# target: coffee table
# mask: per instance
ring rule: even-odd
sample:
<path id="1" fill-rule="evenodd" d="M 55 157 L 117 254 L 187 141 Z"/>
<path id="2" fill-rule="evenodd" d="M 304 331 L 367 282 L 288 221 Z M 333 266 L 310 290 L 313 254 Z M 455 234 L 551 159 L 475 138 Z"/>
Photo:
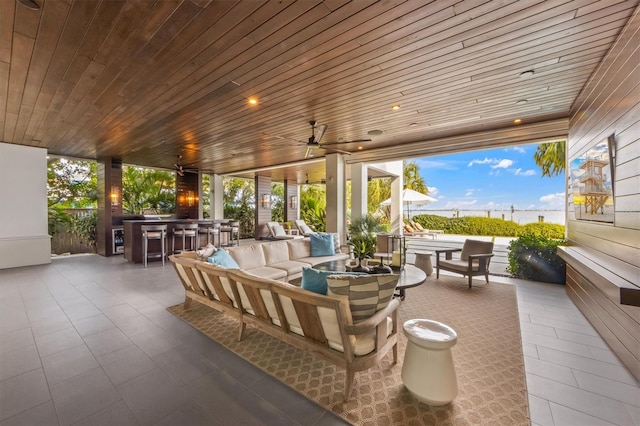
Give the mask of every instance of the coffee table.
<path id="1" fill-rule="evenodd" d="M 392 266 L 392 270 L 394 274 L 400 275 L 396 288 L 397 292 L 395 296 L 401 298 L 399 299 L 404 301 L 406 289 L 418 286 L 425 282 L 427 278 L 426 273 L 413 265 L 405 264 L 403 268 Z M 312 267 L 319 270 L 328 271 L 345 272 L 349 270 L 345 260 L 335 260 L 318 264 Z"/>

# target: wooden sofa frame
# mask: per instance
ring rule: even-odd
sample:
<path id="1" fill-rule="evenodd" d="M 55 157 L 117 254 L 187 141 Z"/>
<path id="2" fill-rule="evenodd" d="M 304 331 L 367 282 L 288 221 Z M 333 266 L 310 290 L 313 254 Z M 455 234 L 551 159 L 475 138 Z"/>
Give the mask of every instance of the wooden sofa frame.
<path id="1" fill-rule="evenodd" d="M 171 255 L 170 259 L 185 289 L 185 309 L 194 300 L 240 320 L 238 340 L 243 338 L 247 324 L 299 349 L 309 352 L 346 370 L 344 399 L 348 400 L 351 396 L 355 372 L 367 370 L 377 364 L 390 350 L 393 354 L 393 364 L 397 363 L 398 325 L 397 309 L 401 303 L 394 298 L 386 308 L 377 312 L 370 318 L 357 324 L 352 323 L 349 307 L 344 298 L 320 295 L 283 282 L 259 277 L 237 269 L 227 269 L 191 258 L 187 255 Z M 342 351 L 332 348 L 319 314 L 324 309 L 323 316 L 336 315 Z M 375 348 L 365 355 L 355 355 L 353 342 L 356 336 L 374 334 Z M 282 303 L 283 300 L 290 300 L 294 308 L 302 333 L 293 330 Z M 269 313 L 268 302 L 275 306 L 276 319 Z M 391 318 L 391 333 L 389 331 L 388 318 Z"/>

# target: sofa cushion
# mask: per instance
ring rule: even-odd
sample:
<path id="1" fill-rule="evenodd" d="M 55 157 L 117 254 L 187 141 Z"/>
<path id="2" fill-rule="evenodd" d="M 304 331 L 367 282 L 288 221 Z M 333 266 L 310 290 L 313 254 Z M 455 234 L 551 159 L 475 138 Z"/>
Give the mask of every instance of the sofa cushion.
<path id="1" fill-rule="evenodd" d="M 259 244 L 262 248 L 264 255 L 265 265 L 271 265 L 279 263 L 288 261 L 290 260 L 288 246 L 286 241 L 276 241 L 267 243 Z"/>
<path id="2" fill-rule="evenodd" d="M 220 248 L 211 256 L 206 260 L 210 263 L 225 267 L 226 268 L 235 269 L 239 269 L 239 266 L 235 260 L 230 256 L 228 252 L 221 248 Z"/>
<path id="3" fill-rule="evenodd" d="M 310 241 L 311 255 L 312 257 L 325 256 L 329 256 L 335 254 L 335 251 L 333 239 L 333 234 L 310 234 Z"/>
<path id="4" fill-rule="evenodd" d="M 298 260 L 302 258 L 307 258 L 311 256 L 310 251 L 310 240 L 306 238 L 285 242 L 288 244 L 289 252 L 289 260 Z"/>
<path id="5" fill-rule="evenodd" d="M 287 278 L 287 272 L 283 269 L 281 269 L 269 266 L 264 266 L 242 271 L 259 277 L 266 278 L 283 281 Z"/>
<path id="6" fill-rule="evenodd" d="M 464 243 L 462 251 L 460 256 L 460 260 L 467 261 L 470 254 L 485 254 L 492 253 L 493 249 L 493 243 L 491 242 L 468 239 Z"/>
<path id="7" fill-rule="evenodd" d="M 328 256 L 310 257 L 312 256 L 300 258 L 295 259 L 298 261 L 307 262 L 313 266 L 322 263 L 330 261 L 341 260 L 345 260 L 349 259 L 349 255 L 344 253 L 335 254 Z"/>
<path id="8" fill-rule="evenodd" d="M 265 266 L 266 262 L 263 250 L 260 244 L 255 244 L 251 245 L 231 247 L 227 250 L 238 264 L 240 269 L 249 270 Z"/>
<path id="9" fill-rule="evenodd" d="M 292 260 L 281 262 L 268 265 L 270 267 L 283 270 L 287 273 L 287 277 L 289 280 L 297 277 L 302 274 L 303 268 L 312 266 L 309 263 Z"/>
<path id="10" fill-rule="evenodd" d="M 320 232 L 322 233 L 317 233 L 323 235 L 328 234 L 333 236 L 334 248 L 334 252 L 337 254 L 341 253 L 341 245 L 340 238 L 338 233 L 334 233 Z"/>
<path id="11" fill-rule="evenodd" d="M 198 260 L 205 261 L 214 254 L 217 250 L 217 249 L 213 244 L 209 243 L 208 245 L 203 248 L 195 251 Z"/>
<path id="12" fill-rule="evenodd" d="M 379 310 L 387 306 L 393 295 L 400 275 L 385 274 L 375 275 L 331 275 L 327 277 L 328 288 L 327 295 L 348 296 L 350 308 L 354 323 L 362 322 L 370 317 Z"/>

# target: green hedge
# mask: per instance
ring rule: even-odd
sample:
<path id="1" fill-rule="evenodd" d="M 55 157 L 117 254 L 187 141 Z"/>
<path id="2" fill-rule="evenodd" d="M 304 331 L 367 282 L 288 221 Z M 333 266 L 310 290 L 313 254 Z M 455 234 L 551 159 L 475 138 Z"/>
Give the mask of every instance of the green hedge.
<path id="1" fill-rule="evenodd" d="M 566 269 L 566 262 L 557 255 L 557 246 L 566 245 L 566 241 L 547 238 L 543 236 L 535 235 L 530 233 L 522 235 L 518 238 L 510 242 L 508 246 L 509 253 L 508 254 L 509 264 L 508 271 L 517 278 L 562 284 L 565 283 Z"/>
<path id="2" fill-rule="evenodd" d="M 517 237 L 521 235 L 530 234 L 555 239 L 564 239 L 565 227 L 561 225 L 546 223 L 531 223 L 524 225 L 520 225 L 512 221 L 493 218 L 478 217 L 468 216 L 456 218 L 448 218 L 436 215 L 416 215 L 412 219 L 419 223 L 426 229 L 435 229 L 442 230 L 450 234 L 471 235 L 488 236 Z"/>

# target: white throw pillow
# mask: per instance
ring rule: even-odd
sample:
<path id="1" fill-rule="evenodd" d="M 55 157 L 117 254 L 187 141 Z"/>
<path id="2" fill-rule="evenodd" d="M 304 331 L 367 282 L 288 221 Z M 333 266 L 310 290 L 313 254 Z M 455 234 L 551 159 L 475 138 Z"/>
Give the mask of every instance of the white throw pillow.
<path id="1" fill-rule="evenodd" d="M 199 250 L 196 250 L 196 253 L 198 260 L 207 261 L 207 259 L 215 253 L 217 249 L 215 246 L 210 243 L 208 245 L 203 248 Z"/>

